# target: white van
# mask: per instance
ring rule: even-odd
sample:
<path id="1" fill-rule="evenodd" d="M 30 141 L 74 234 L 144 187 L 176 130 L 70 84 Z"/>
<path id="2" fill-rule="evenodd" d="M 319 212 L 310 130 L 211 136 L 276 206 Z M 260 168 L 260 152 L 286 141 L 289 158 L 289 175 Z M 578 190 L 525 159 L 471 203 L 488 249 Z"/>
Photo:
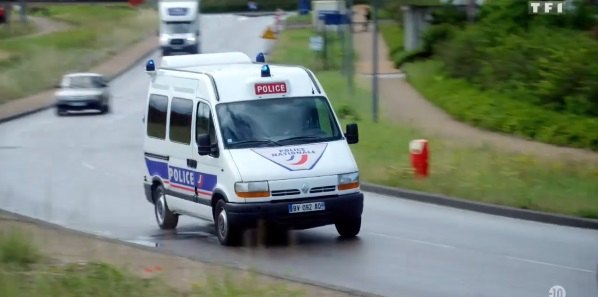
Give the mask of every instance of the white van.
<path id="1" fill-rule="evenodd" d="M 162 55 L 166 56 L 177 53 L 196 54 L 200 52 L 199 8 L 200 0 L 159 0 L 158 4 L 160 21 L 159 34 L 160 46 L 162 51 Z"/>
<path id="2" fill-rule="evenodd" d="M 223 245 L 238 244 L 244 229 L 255 228 L 258 221 L 262 221 L 278 230 L 304 229 L 333 224 L 342 237 L 355 237 L 360 231 L 363 206 L 363 194 L 360 189 L 358 168 L 348 144 L 358 143 L 358 129 L 356 124 L 348 124 L 344 134 L 322 86 L 311 71 L 301 66 L 272 65 L 254 62 L 244 53 L 230 52 L 163 57 L 159 70 L 152 59 L 147 62 L 146 71 L 151 77 L 147 98 L 147 107 L 144 119 L 145 126 L 144 149 L 147 171 L 144 177 L 144 187 L 147 200 L 155 205 L 155 217 L 161 229 L 176 229 L 179 214 L 215 222 L 217 237 Z"/>

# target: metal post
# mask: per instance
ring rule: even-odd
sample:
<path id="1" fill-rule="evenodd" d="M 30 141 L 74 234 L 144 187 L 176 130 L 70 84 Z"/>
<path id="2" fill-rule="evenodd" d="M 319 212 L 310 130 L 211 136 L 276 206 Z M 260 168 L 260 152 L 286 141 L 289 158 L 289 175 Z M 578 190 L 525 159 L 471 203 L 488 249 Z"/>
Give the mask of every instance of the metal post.
<path id="1" fill-rule="evenodd" d="M 347 0 L 348 8 L 347 12 L 348 16 L 347 33 L 347 48 L 346 46 L 347 52 L 347 74 L 348 84 L 350 95 L 353 95 L 353 62 L 354 64 L 353 55 L 353 0 Z"/>
<path id="2" fill-rule="evenodd" d="M 26 12 L 27 8 L 26 5 L 26 1 L 24 0 L 20 0 L 20 18 L 22 23 L 26 23 L 27 21 L 27 17 Z"/>
<path id="3" fill-rule="evenodd" d="M 374 122 L 378 122 L 378 12 L 379 0 L 373 0 L 373 22 L 374 26 L 373 35 L 373 59 L 372 86 L 373 97 L 372 108 L 372 114 Z"/>

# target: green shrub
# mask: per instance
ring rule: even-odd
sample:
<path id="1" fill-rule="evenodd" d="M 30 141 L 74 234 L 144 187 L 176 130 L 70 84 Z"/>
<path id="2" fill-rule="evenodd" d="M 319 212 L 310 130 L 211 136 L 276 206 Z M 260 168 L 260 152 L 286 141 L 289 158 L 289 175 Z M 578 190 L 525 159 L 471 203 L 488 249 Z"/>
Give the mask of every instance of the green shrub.
<path id="1" fill-rule="evenodd" d="M 449 78 L 442 69 L 442 61 L 431 60 L 407 65 L 403 67 L 408 76 L 408 80 L 422 95 L 457 119 L 485 129 L 513 134 L 526 138 L 559 145 L 586 148 L 598 151 L 598 117 L 586 117 L 570 114 L 551 111 L 539 106 L 520 100 L 515 100 L 511 97 L 496 91 L 481 91 L 463 79 Z"/>
<path id="2" fill-rule="evenodd" d="M 40 258 L 40 254 L 36 247 L 28 240 L 26 235 L 16 231 L 5 233 L 0 233 L 0 264 L 15 264 L 21 266 L 27 266 L 37 262 Z"/>
<path id="3" fill-rule="evenodd" d="M 445 24 L 447 23 L 430 26 L 422 35 L 422 44 L 423 42 L 422 51 L 430 56 L 434 53 L 438 45 L 443 42 L 447 40 L 452 38 L 457 27 L 451 24 Z"/>

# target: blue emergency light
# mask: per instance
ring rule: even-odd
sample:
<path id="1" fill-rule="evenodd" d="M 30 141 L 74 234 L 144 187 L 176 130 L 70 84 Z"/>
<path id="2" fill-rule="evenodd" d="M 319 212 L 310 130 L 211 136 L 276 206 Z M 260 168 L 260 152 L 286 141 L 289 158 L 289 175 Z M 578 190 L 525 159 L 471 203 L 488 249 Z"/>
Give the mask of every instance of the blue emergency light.
<path id="1" fill-rule="evenodd" d="M 263 65 L 261 69 L 261 77 L 270 77 L 271 75 L 269 66 L 266 64 L 267 65 Z"/>
<path id="2" fill-rule="evenodd" d="M 146 66 L 146 68 L 145 66 L 147 72 L 151 72 L 155 71 L 155 64 L 153 59 L 151 59 L 147 61 Z"/>
<path id="3" fill-rule="evenodd" d="M 263 63 L 265 62 L 265 57 L 263 53 L 261 52 L 257 55 L 256 60 L 256 62 Z"/>

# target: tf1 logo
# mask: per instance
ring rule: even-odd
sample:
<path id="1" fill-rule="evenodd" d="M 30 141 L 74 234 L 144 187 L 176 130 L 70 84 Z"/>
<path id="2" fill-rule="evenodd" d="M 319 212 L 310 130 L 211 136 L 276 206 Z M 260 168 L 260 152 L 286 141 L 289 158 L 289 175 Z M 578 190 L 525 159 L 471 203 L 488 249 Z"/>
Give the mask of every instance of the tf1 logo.
<path id="1" fill-rule="evenodd" d="M 565 1 L 528 1 L 528 8 L 529 14 L 565 14 Z"/>

